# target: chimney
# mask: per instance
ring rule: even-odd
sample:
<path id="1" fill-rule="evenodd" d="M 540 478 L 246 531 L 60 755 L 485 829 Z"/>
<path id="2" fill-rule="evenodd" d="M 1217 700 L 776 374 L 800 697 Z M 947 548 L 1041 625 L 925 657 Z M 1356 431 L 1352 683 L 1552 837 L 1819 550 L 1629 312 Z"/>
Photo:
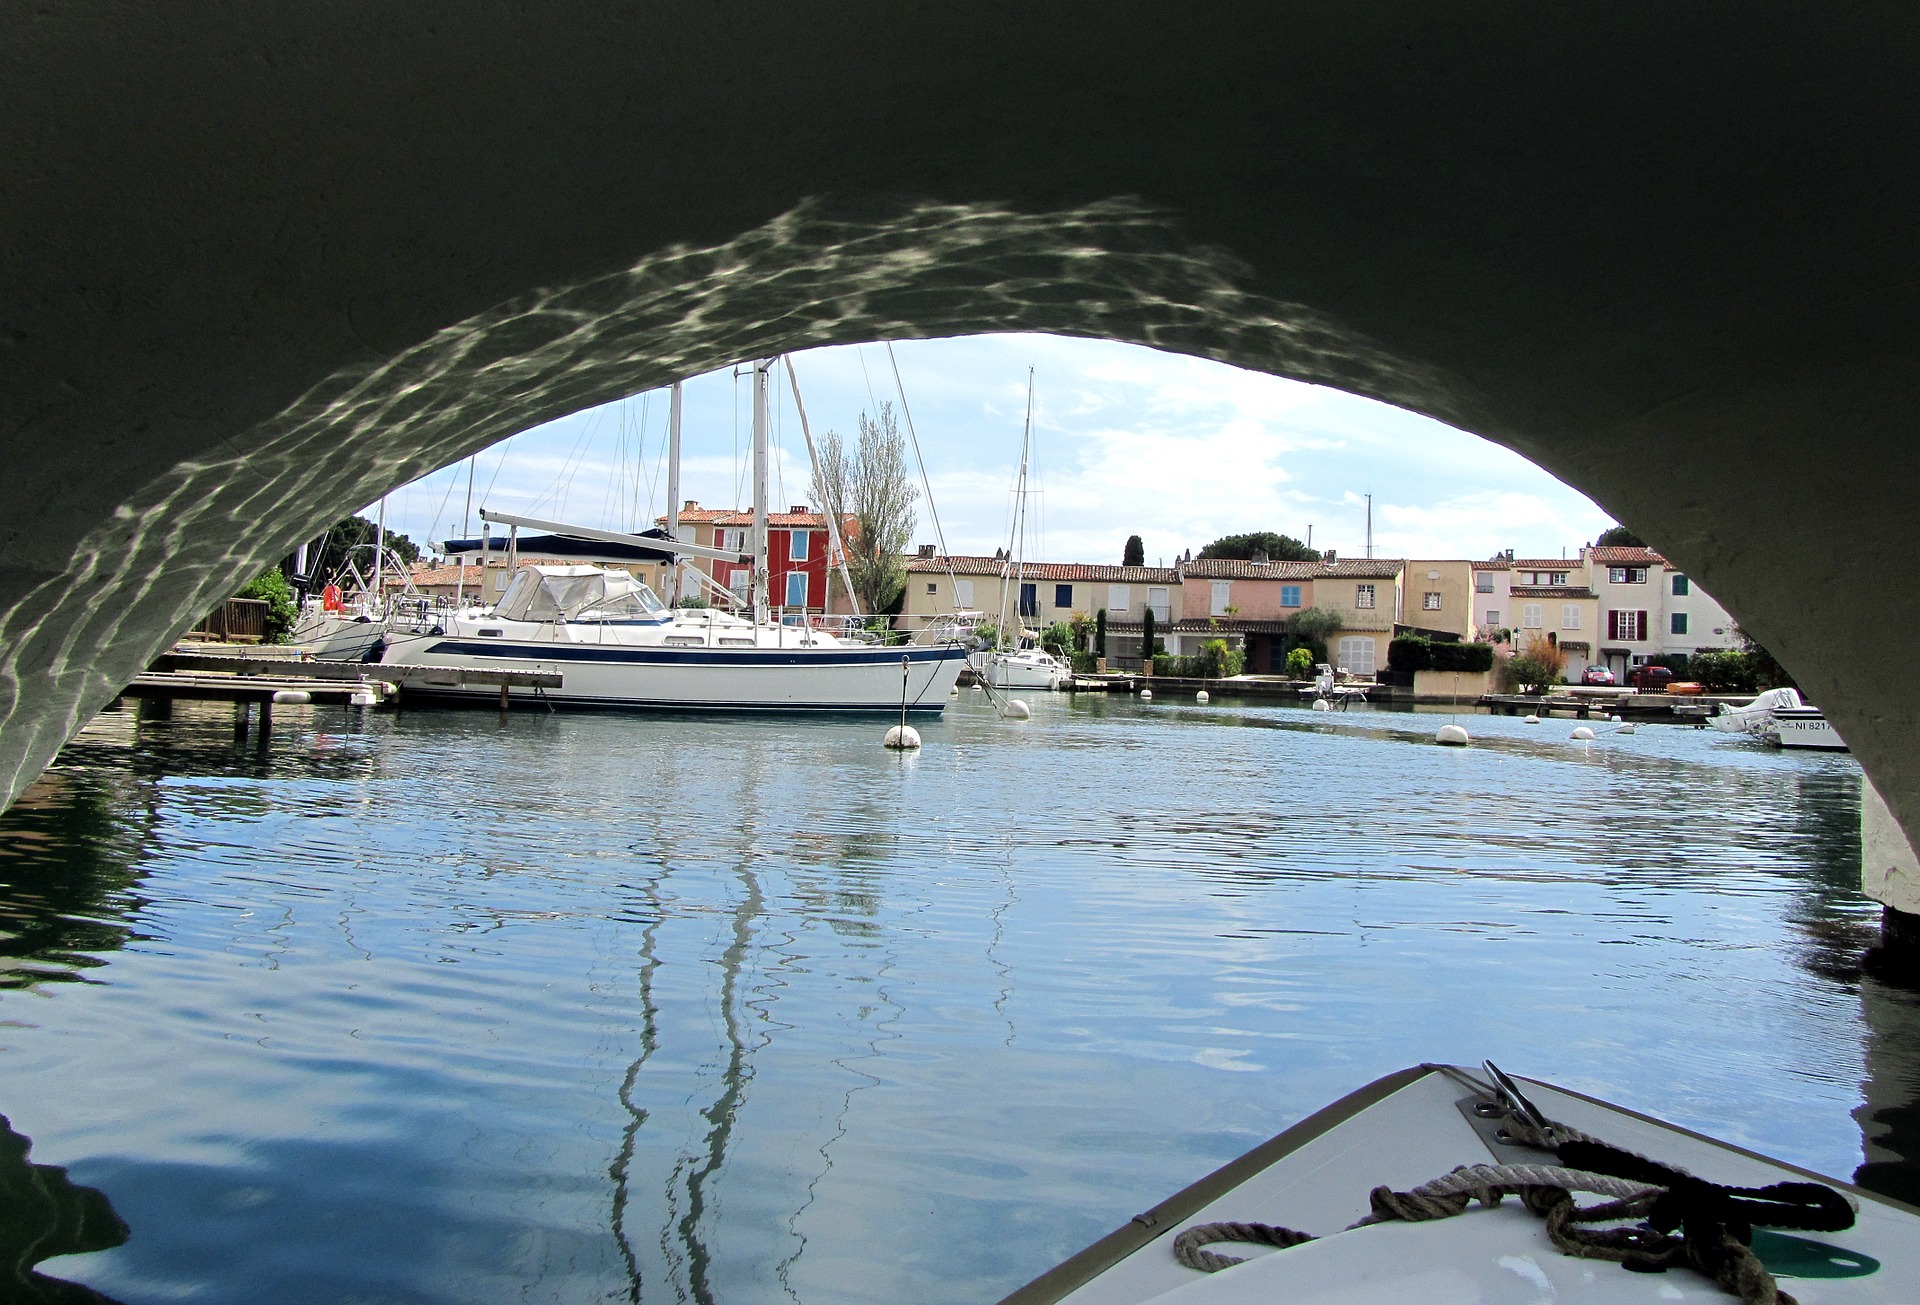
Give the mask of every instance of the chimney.
<path id="1" fill-rule="evenodd" d="M 689 512 L 697 511 L 699 506 L 696 500 L 686 500 L 682 512 Z"/>
<path id="2" fill-rule="evenodd" d="M 1251 560 L 1254 565 L 1269 565 L 1270 559 L 1268 553 L 1262 550 L 1256 550 L 1253 554 Z"/>
<path id="3" fill-rule="evenodd" d="M 917 549 L 917 558 L 924 560 L 932 560 L 935 556 L 935 546 L 932 544 L 920 544 Z"/>
<path id="4" fill-rule="evenodd" d="M 1335 550 L 1330 549 L 1323 552 L 1323 561 L 1327 563 L 1333 563 L 1337 561 L 1337 558 Z"/>
<path id="5" fill-rule="evenodd" d="M 806 514 L 811 511 L 808 505 L 803 504 L 801 505 L 792 505 L 789 510 L 791 514 Z"/>

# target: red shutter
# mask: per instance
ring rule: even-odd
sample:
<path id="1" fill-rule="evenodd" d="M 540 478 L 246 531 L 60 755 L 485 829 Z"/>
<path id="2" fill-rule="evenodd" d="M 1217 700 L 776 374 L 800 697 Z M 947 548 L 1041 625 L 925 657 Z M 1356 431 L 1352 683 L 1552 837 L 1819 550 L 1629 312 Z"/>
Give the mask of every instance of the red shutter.
<path id="1" fill-rule="evenodd" d="M 1637 628 L 1637 637 L 1643 641 L 1649 638 L 1648 613 L 1644 610 L 1636 612 Z"/>
<path id="2" fill-rule="evenodd" d="M 1608 618 L 1607 636 L 1609 640 L 1616 641 L 1620 638 L 1618 630 L 1620 612 L 1610 609 L 1607 614 Z"/>

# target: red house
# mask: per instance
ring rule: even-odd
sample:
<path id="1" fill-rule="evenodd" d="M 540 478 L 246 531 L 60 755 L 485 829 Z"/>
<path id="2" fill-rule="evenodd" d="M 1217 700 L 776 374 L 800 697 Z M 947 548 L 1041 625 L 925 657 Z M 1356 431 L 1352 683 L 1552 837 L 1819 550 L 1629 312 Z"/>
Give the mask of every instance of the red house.
<path id="1" fill-rule="evenodd" d="M 768 535 L 769 602 L 774 609 L 791 613 L 822 613 L 826 612 L 829 539 L 824 514 L 798 504 L 786 512 L 770 513 Z M 730 551 L 745 551 L 749 544 L 753 515 L 745 511 L 704 509 L 690 499 L 679 513 L 680 527 L 688 542 Z M 744 605 L 751 572 L 745 565 L 697 558 L 693 564 L 735 595 L 737 604 Z M 842 529 L 844 534 L 852 527 L 850 517 Z M 665 516 L 656 519 L 664 527 Z"/>

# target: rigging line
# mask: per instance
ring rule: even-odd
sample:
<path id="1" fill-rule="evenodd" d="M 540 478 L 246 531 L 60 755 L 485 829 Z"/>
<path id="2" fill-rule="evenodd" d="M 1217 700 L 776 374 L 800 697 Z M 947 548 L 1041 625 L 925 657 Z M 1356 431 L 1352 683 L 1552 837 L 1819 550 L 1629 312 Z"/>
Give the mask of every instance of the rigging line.
<path id="1" fill-rule="evenodd" d="M 510 446 L 517 438 L 517 434 L 508 438 L 501 446 L 501 456 L 487 487 L 481 498 L 483 506 L 490 496 L 510 452 Z"/>
<path id="2" fill-rule="evenodd" d="M 873 389 L 864 354 L 864 346 L 856 346 L 856 355 L 860 362 L 863 375 L 869 395 L 871 408 L 877 419 L 879 404 Z"/>
<path id="3" fill-rule="evenodd" d="M 427 543 L 430 549 L 432 542 L 432 537 L 439 534 L 440 522 L 450 501 L 451 493 L 457 482 L 457 463 L 451 469 L 456 474 L 449 476 L 447 489 L 430 531 Z"/>
<path id="4" fill-rule="evenodd" d="M 567 515 L 565 505 L 570 498 L 572 485 L 579 469 L 584 463 L 589 442 L 604 420 L 604 409 L 594 413 L 584 427 L 582 434 L 561 473 L 564 483 L 556 494 L 554 501 L 555 515 L 563 518 Z"/>
<path id="5" fill-rule="evenodd" d="M 737 365 L 733 372 L 734 431 L 733 436 L 733 459 L 735 463 L 736 476 L 733 507 L 737 510 L 742 498 L 742 488 L 745 476 L 745 470 L 740 451 L 740 372 Z"/>
<path id="6" fill-rule="evenodd" d="M 953 568 L 951 555 L 946 543 L 943 530 L 932 494 L 929 478 L 894 353 L 890 340 L 886 347 L 902 408 L 902 413 L 908 428 L 934 528 L 941 555 L 945 563 L 951 592 L 957 592 L 957 580 Z"/>

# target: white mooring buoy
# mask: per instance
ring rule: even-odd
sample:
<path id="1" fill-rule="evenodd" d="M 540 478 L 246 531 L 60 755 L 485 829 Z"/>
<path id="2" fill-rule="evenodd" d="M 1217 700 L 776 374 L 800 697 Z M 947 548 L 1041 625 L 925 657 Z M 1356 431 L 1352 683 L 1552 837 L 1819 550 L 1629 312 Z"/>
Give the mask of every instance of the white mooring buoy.
<path id="1" fill-rule="evenodd" d="M 1441 745 L 1456 746 L 1467 746 L 1470 742 L 1470 736 L 1465 728 L 1459 724 L 1451 723 L 1440 728 L 1436 736 L 1436 742 Z"/>
<path id="2" fill-rule="evenodd" d="M 1312 709 L 1319 712 L 1332 711 L 1331 703 L 1327 699 L 1321 698 L 1314 701 Z"/>
<path id="3" fill-rule="evenodd" d="M 275 691 L 272 697 L 272 702 L 277 705 L 305 705 L 311 702 L 311 693 L 304 690 L 292 690 L 284 689 Z"/>
<path id="4" fill-rule="evenodd" d="M 1577 741 L 1590 741 L 1596 738 L 1595 731 L 1590 727 L 1584 725 L 1575 727 L 1571 732 L 1570 739 Z"/>
<path id="5" fill-rule="evenodd" d="M 1530 714 L 1523 719 L 1523 723 L 1531 725 L 1539 724 L 1541 719 L 1537 714 Z"/>
<path id="6" fill-rule="evenodd" d="M 1029 704 L 1023 700 L 1015 699 L 1010 699 L 1006 702 L 1003 714 L 1006 719 L 1025 720 L 1030 719 L 1032 714 Z"/>
<path id="7" fill-rule="evenodd" d="M 1618 714 L 1613 714 L 1608 717 L 1610 723 L 1618 724 L 1622 722 L 1622 717 Z"/>
<path id="8" fill-rule="evenodd" d="M 1204 689 L 1196 692 L 1196 702 L 1203 704 L 1210 702 L 1210 694 Z"/>
<path id="9" fill-rule="evenodd" d="M 1153 698 L 1153 690 L 1144 688 L 1139 691 L 1139 698 L 1144 701 L 1151 701 Z"/>
<path id="10" fill-rule="evenodd" d="M 1623 724 L 1613 732 L 1620 735 L 1633 735 L 1636 731 L 1636 727 L 1632 724 Z"/>
<path id="11" fill-rule="evenodd" d="M 915 750 L 921 748 L 921 736 L 914 727 L 907 725 L 897 725 L 889 729 L 884 742 L 886 748 L 899 751 Z"/>

